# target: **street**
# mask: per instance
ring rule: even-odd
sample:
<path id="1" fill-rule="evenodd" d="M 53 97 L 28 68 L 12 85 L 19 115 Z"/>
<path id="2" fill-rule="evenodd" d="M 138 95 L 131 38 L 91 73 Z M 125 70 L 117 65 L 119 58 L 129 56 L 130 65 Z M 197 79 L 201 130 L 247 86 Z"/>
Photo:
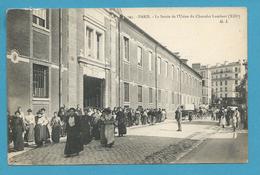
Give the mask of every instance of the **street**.
<path id="1" fill-rule="evenodd" d="M 245 162 L 247 159 L 247 133 L 238 133 L 237 137 L 233 139 L 233 133 L 230 128 L 222 129 L 218 126 L 216 121 L 205 120 L 199 121 L 194 121 L 190 122 L 186 121 L 182 123 L 183 131 L 179 132 L 176 131 L 177 127 L 176 121 L 170 120 L 166 120 L 165 122 L 156 124 L 151 126 L 136 126 L 129 128 L 125 137 L 116 137 L 115 144 L 112 148 L 107 148 L 101 147 L 100 142 L 95 140 L 84 146 L 84 151 L 81 152 L 79 156 L 67 158 L 65 158 L 63 153 L 65 145 L 65 139 L 63 138 L 59 144 L 50 144 L 43 147 L 28 150 L 16 155 L 9 154 L 9 164 L 14 165 L 64 165 L 81 164 L 126 164 L 169 163 L 194 163 L 239 162 Z"/>

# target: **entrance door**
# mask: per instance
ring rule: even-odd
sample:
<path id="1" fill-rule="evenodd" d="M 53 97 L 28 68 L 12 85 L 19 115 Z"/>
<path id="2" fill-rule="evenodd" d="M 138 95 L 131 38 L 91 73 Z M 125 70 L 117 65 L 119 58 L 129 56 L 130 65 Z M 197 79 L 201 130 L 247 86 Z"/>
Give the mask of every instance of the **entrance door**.
<path id="1" fill-rule="evenodd" d="M 84 107 L 103 107 L 103 102 L 104 86 L 103 88 L 104 81 L 103 79 L 99 79 L 97 78 L 91 77 L 84 75 L 84 82 L 83 86 L 84 90 L 84 99 L 83 104 L 84 102 Z"/>

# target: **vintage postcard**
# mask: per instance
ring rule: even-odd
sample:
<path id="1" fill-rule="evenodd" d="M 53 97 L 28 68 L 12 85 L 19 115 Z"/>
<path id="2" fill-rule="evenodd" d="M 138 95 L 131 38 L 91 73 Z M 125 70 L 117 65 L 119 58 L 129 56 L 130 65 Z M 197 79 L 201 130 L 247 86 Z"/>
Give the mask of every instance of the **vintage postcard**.
<path id="1" fill-rule="evenodd" d="M 248 163 L 248 150 L 247 61 L 247 9 L 242 7 L 204 7 L 202 8 L 88 8 L 72 9 L 8 9 L 6 16 L 7 46 L 6 50 L 8 103 L 7 107 L 8 127 L 8 165 L 77 165 L 100 164 L 169 164 L 192 163 Z"/>

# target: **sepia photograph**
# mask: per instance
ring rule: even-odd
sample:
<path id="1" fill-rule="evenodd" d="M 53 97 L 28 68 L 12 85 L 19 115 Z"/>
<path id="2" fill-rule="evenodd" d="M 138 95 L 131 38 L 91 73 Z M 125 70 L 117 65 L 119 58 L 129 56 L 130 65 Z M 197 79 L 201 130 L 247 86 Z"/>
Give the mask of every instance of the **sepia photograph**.
<path id="1" fill-rule="evenodd" d="M 8 141 L 6 139 L 8 165 L 58 165 L 135 164 L 187 164 L 210 163 L 248 163 L 248 66 L 247 7 L 168 7 L 163 8 L 44 8 L 10 9 L 6 11 L 6 62 L 7 110 Z"/>

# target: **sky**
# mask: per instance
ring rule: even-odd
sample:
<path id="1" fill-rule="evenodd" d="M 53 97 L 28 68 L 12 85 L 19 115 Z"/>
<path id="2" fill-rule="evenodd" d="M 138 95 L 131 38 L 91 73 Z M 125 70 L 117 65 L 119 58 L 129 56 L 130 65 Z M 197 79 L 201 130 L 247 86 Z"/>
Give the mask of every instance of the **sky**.
<path id="1" fill-rule="evenodd" d="M 224 63 L 224 61 L 230 62 L 239 60 L 247 59 L 247 12 L 245 8 L 125 8 L 121 9 L 123 14 L 163 45 L 173 52 L 179 52 L 181 57 L 189 60 L 188 63 L 191 67 L 191 63 L 200 63 L 203 65 L 207 65 L 211 66 L 217 63 Z"/>

